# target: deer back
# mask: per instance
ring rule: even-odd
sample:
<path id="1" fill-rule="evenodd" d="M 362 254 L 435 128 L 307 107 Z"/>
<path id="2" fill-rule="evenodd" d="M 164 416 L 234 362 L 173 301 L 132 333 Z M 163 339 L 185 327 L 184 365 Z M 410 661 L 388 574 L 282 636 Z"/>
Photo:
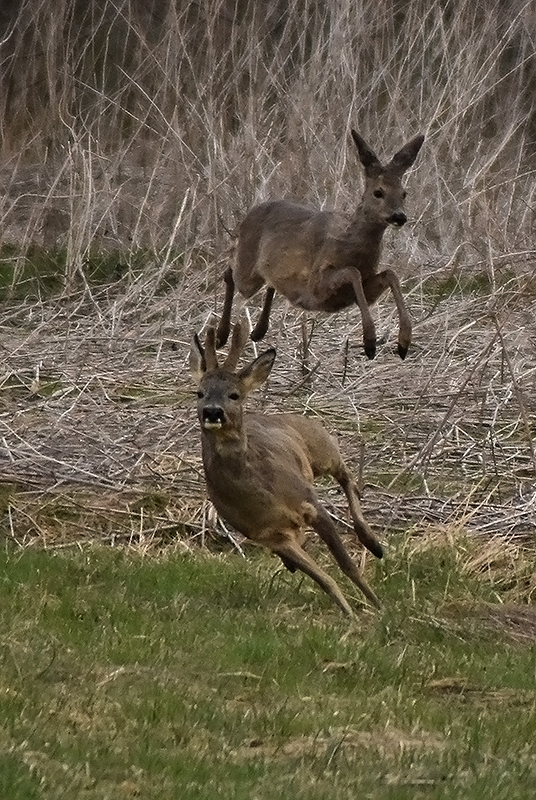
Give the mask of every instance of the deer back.
<path id="1" fill-rule="evenodd" d="M 312 274 L 328 267 L 338 268 L 355 267 L 365 276 L 375 272 L 379 263 L 383 233 L 388 226 L 401 228 L 407 220 L 404 208 L 406 191 L 402 183 L 403 174 L 413 164 L 424 139 L 422 135 L 415 137 L 396 153 L 388 163 L 383 164 L 358 133 L 351 130 L 365 174 L 364 190 L 354 213 L 320 210 L 286 200 L 270 201 L 254 206 L 239 226 L 234 268 L 237 285 L 247 297 L 265 282 L 277 289 L 291 301 L 303 307 L 316 308 L 314 298 L 308 303 L 304 290 Z"/>

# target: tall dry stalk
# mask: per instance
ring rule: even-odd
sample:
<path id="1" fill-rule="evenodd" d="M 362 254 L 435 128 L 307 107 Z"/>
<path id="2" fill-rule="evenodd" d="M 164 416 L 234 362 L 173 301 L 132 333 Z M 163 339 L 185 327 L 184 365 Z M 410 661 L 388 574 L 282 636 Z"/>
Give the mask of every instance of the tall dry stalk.
<path id="1" fill-rule="evenodd" d="M 409 259 L 444 259 L 458 248 L 458 261 L 488 259 L 488 252 L 516 252 L 531 248 L 534 187 L 532 164 L 536 119 L 534 105 L 536 15 L 530 2 L 475 4 L 465 0 L 454 7 L 448 3 L 338 2 L 272 1 L 261 10 L 255 1 L 207 0 L 200 3 L 136 0 L 69 2 L 21 0 L 3 5 L 1 16 L 0 130 L 2 175 L 6 191 L 0 210 L 4 238 L 23 246 L 44 239 L 69 246 L 69 262 L 81 262 L 89 247 L 140 246 L 158 250 L 171 244 L 188 257 L 194 248 L 216 253 L 226 237 L 221 223 L 231 228 L 240 214 L 261 197 L 291 194 L 304 201 L 342 205 L 352 203 L 357 172 L 353 158 L 348 158 L 347 135 L 350 123 L 389 151 L 416 129 L 427 130 L 427 154 L 419 166 L 418 195 L 412 203 L 419 226 L 419 242 L 406 235 Z M 177 214 L 185 202 L 179 228 Z"/>
<path id="2" fill-rule="evenodd" d="M 15 482 L 34 474 L 40 486 L 99 479 L 116 494 L 122 486 L 168 485 L 179 470 L 190 471 L 192 507 L 198 509 L 199 483 L 184 367 L 190 334 L 222 306 L 221 277 L 230 230 L 255 201 L 286 196 L 321 207 L 353 208 L 361 190 L 358 165 L 347 136 L 354 125 L 384 158 L 418 129 L 427 134 L 407 203 L 413 217 L 397 237 L 386 236 L 383 261 L 398 270 L 415 324 L 415 349 L 407 363 L 395 366 L 385 349 L 374 363 L 364 366 L 355 350 L 357 314 L 315 318 L 314 335 L 302 334 L 312 372 L 302 379 L 296 353 L 301 319 L 283 303 L 277 306 L 271 333 L 280 355 L 264 405 L 284 397 L 285 408 L 320 415 L 347 445 L 346 457 L 358 464 L 362 436 L 366 444 L 363 471 L 367 504 L 386 486 L 388 495 L 370 511 L 387 531 L 425 513 L 449 521 L 459 502 L 480 487 L 478 500 L 520 501 L 516 511 L 479 506 L 481 530 L 499 529 L 530 529 L 535 499 L 529 411 L 535 395 L 534 329 L 536 295 L 534 277 L 536 13 L 530 0 L 475 2 L 368 0 L 270 0 L 263 4 L 250 0 L 3 0 L 0 4 L 0 293 L 13 287 L 26 303 L 3 302 L 0 320 L 0 474 Z M 41 296 L 27 279 L 27 267 L 46 253 L 62 271 L 62 298 Z M 90 273 L 93 254 L 105 254 L 114 285 L 95 286 Z M 392 339 L 395 315 L 385 300 L 378 323 L 379 341 Z M 486 349 L 495 333 L 491 311 L 501 320 L 501 341 Z M 340 353 L 341 329 L 349 332 L 347 348 Z M 183 494 L 187 479 L 182 471 L 177 481 Z"/>

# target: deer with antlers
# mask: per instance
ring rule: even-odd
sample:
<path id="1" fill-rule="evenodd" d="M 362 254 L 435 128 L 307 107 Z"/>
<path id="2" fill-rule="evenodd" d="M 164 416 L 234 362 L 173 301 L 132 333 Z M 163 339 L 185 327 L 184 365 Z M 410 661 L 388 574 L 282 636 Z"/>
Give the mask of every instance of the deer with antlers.
<path id="1" fill-rule="evenodd" d="M 317 420 L 293 413 L 262 414 L 258 413 L 243 414 L 243 407 L 247 396 L 268 378 L 276 355 L 275 349 L 269 349 L 240 370 L 236 369 L 248 332 L 240 322 L 234 326 L 229 353 L 220 366 L 216 352 L 216 333 L 213 327 L 208 328 L 204 347 L 196 334 L 191 351 L 191 368 L 198 385 L 198 417 L 201 428 L 203 464 L 209 497 L 222 518 L 251 541 L 271 549 L 291 572 L 301 570 L 319 584 L 348 616 L 353 616 L 352 610 L 337 584 L 303 549 L 306 529 L 314 529 L 325 542 L 341 569 L 376 608 L 380 606 L 378 599 L 347 552 L 331 518 L 320 502 L 313 486 L 313 478 L 329 475 L 337 480 L 347 497 L 354 529 L 360 542 L 380 559 L 383 554 L 382 547 L 363 517 L 356 485 L 341 455 L 336 441 Z"/>
<path id="2" fill-rule="evenodd" d="M 403 209 L 406 192 L 402 184 L 402 176 L 413 164 L 425 138 L 420 134 L 407 142 L 384 166 L 359 134 L 353 129 L 351 133 L 365 173 L 365 188 L 360 202 L 353 214 L 331 211 L 321 211 L 285 200 L 268 201 L 253 207 L 238 227 L 233 262 L 226 270 L 224 276 L 226 287 L 224 305 L 217 335 L 217 346 L 223 346 L 229 335 L 233 299 L 236 288 L 245 299 L 252 297 L 263 285 L 267 286 L 262 312 L 251 334 L 253 341 L 261 340 L 267 333 L 272 302 L 276 291 L 284 295 L 293 305 L 306 310 L 333 313 L 357 303 L 361 314 L 365 354 L 371 360 L 376 352 L 376 331 L 369 307 L 390 287 L 399 314 L 398 354 L 405 359 L 411 341 L 412 325 L 397 276 L 390 268 L 378 272 L 383 235 L 388 226 L 400 228 L 408 221 Z"/>

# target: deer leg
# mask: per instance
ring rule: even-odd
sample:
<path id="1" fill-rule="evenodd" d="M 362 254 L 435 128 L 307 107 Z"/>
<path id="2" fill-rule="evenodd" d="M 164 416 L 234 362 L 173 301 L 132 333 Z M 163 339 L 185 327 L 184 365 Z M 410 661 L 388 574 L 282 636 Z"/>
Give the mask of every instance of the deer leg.
<path id="1" fill-rule="evenodd" d="M 216 347 L 222 347 L 227 341 L 230 331 L 230 326 L 232 306 L 235 288 L 232 267 L 228 266 L 223 276 L 226 285 L 224 303 L 222 313 L 217 330 L 216 343 Z"/>
<path id="2" fill-rule="evenodd" d="M 355 298 L 361 314 L 365 354 L 370 359 L 375 358 L 376 348 L 376 334 L 374 324 L 365 293 L 360 272 L 356 269 L 348 268 L 337 270 L 327 268 L 321 271 L 320 276 L 310 289 L 310 294 L 314 300 L 306 308 L 323 310 L 323 300 L 326 300 L 344 286 L 350 284 L 354 291 Z"/>
<path id="3" fill-rule="evenodd" d="M 279 556 L 282 562 L 286 569 L 292 573 L 296 573 L 297 566 L 294 562 L 286 556 L 285 556 L 280 553 L 279 552 Z"/>
<path id="4" fill-rule="evenodd" d="M 323 507 L 319 503 L 315 507 L 317 511 L 317 518 L 311 521 L 312 526 L 325 542 L 341 569 L 376 608 L 381 608 L 380 602 L 347 552 L 339 536 L 331 519 Z"/>
<path id="5" fill-rule="evenodd" d="M 388 269 L 381 272 L 375 275 L 366 281 L 365 290 L 367 301 L 370 304 L 374 303 L 383 292 L 388 288 L 390 288 L 394 298 L 399 317 L 398 355 L 403 359 L 405 358 L 411 341 L 412 333 L 412 322 L 403 297 L 399 280 L 396 274 L 392 270 Z"/>
<path id="6" fill-rule="evenodd" d="M 277 545 L 273 550 L 282 560 L 285 565 L 291 564 L 295 569 L 299 569 L 313 579 L 335 602 L 348 617 L 353 617 L 354 615 L 352 610 L 335 581 L 314 562 L 297 543 L 288 540 Z"/>
<path id="7" fill-rule="evenodd" d="M 266 292 L 262 310 L 258 320 L 250 335 L 251 341 L 258 341 L 264 338 L 267 332 L 269 325 L 269 320 L 273 298 L 276 290 L 272 287 L 268 287 Z"/>
<path id="8" fill-rule="evenodd" d="M 333 476 L 340 484 L 347 498 L 349 505 L 355 531 L 360 542 L 372 553 L 379 558 L 383 558 L 383 550 L 381 544 L 371 530 L 363 516 L 358 493 L 357 488 L 350 473 L 345 464 L 341 462 L 340 468 L 333 472 Z"/>
<path id="9" fill-rule="evenodd" d="M 363 336 L 365 353 L 369 359 L 374 359 L 376 351 L 376 333 L 374 324 L 370 310 L 365 295 L 360 272 L 356 270 L 352 270 L 350 274 L 352 278 L 352 284 L 356 298 L 357 304 L 360 310 L 362 321 Z"/>

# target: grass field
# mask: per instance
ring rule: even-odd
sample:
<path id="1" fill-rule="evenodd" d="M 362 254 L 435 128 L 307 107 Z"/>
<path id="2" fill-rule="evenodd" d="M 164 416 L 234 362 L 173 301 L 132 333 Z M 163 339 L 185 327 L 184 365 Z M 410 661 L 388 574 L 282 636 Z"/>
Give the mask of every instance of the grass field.
<path id="1" fill-rule="evenodd" d="M 2 549 L 0 697 L 2 717 L 0 786 L 4 797 L 14 798 L 212 798 L 216 796 L 278 798 L 372 797 L 495 798 L 530 797 L 536 777 L 533 742 L 536 719 L 536 613 L 523 604 L 528 594 L 532 567 L 520 552 L 500 552 L 518 565 L 505 588 L 494 549 L 486 552 L 461 538 L 450 545 L 399 543 L 390 568 L 373 574 L 386 606 L 382 614 L 362 613 L 352 628 L 310 584 L 291 581 L 263 557 L 248 553 L 250 563 L 238 558 L 175 552 L 157 558 L 99 547 L 51 551 Z"/>
<path id="2" fill-rule="evenodd" d="M 262 7 L 251 0 L 6 1 L 0 5 L 0 499 L 0 798 L 249 798 L 527 798 L 535 786 L 536 585 L 534 571 L 536 519 L 535 381 L 536 19 L 533 3 L 366 0 L 339 3 L 271 0 Z M 338 438 L 343 454 L 363 487 L 363 513 L 386 547 L 383 563 L 366 562 L 367 577 L 384 604 L 374 615 L 340 578 L 359 619 L 351 629 L 323 593 L 226 529 L 206 501 L 188 357 L 191 339 L 221 307 L 229 233 L 254 201 L 289 196 L 318 207 L 353 210 L 363 188 L 361 171 L 348 133 L 355 126 L 384 160 L 419 131 L 427 137 L 406 182 L 408 222 L 400 232 L 386 232 L 382 263 L 398 272 L 414 323 L 414 341 L 404 363 L 396 355 L 397 314 L 391 297 L 382 297 L 373 313 L 380 343 L 374 361 L 364 358 L 359 313 L 305 315 L 277 297 L 265 346 L 278 348 L 270 383 L 248 401 L 250 408 L 315 414 Z M 344 533 L 348 514 L 341 493 L 326 483 L 318 489 Z M 255 319 L 257 297 L 244 310 Z M 249 344 L 246 359 L 263 349 Z"/>

